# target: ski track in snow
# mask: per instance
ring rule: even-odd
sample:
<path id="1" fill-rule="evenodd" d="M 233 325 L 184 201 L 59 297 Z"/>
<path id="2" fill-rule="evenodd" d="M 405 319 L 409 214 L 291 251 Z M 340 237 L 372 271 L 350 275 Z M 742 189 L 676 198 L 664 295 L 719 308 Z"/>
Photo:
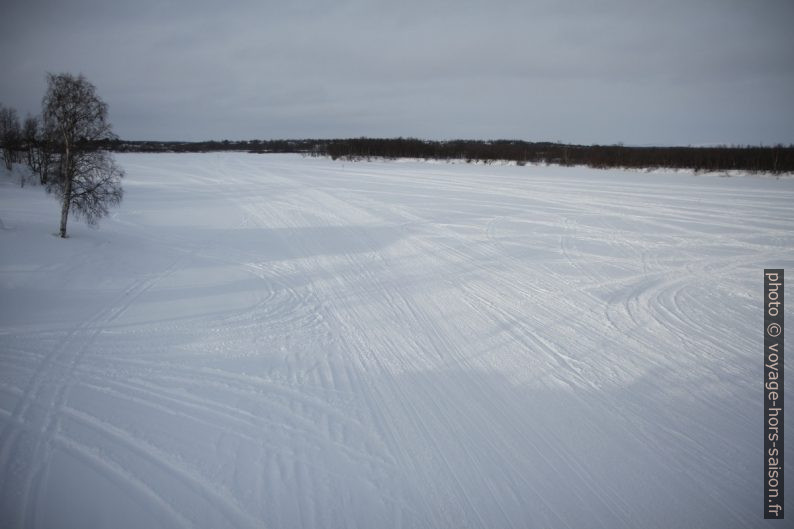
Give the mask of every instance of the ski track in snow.
<path id="1" fill-rule="evenodd" d="M 346 163 L 288 155 L 133 155 L 117 156 L 127 171 L 125 202 L 95 232 L 72 220 L 68 242 L 49 237 L 57 208 L 38 188 L 20 190 L 4 180 L 0 208 L 0 527 L 466 527 L 622 528 L 761 527 L 761 269 L 790 267 L 794 261 L 794 180 L 770 178 L 410 162 Z"/>

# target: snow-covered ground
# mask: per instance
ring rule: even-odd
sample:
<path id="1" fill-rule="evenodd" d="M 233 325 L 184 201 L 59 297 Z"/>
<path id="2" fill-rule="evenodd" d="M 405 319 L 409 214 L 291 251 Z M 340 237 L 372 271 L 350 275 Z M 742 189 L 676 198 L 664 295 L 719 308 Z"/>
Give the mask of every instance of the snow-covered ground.
<path id="1" fill-rule="evenodd" d="M 762 268 L 794 268 L 794 179 L 410 162 L 346 163 L 288 155 L 131 155 L 116 156 L 127 172 L 124 203 L 95 231 L 72 219 L 69 240 L 56 239 L 59 206 L 38 187 L 20 188 L 6 177 L 0 191 L 0 527 L 56 528 L 259 527 L 618 528 L 738 528 L 762 527 Z"/>

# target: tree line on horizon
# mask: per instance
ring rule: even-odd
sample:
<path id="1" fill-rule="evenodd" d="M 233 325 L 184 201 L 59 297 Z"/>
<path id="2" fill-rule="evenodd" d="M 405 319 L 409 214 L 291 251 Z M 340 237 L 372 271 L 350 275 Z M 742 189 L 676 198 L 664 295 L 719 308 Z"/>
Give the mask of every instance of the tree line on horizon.
<path id="1" fill-rule="evenodd" d="M 666 147 L 611 145 L 582 145 L 553 142 L 532 142 L 520 140 L 474 140 L 460 139 L 443 141 L 406 138 L 291 139 L 187 142 L 179 141 L 131 141 L 109 136 L 90 141 L 85 147 L 103 151 L 155 153 L 159 152 L 190 153 L 229 151 L 256 153 L 297 153 L 314 156 L 327 156 L 333 159 L 356 160 L 375 158 L 395 159 L 408 158 L 488 163 L 507 160 L 519 164 L 540 164 L 570 166 L 581 165 L 594 168 L 673 169 L 687 169 L 705 172 L 721 172 L 733 170 L 773 174 L 794 173 L 794 145 L 756 146 L 711 146 L 707 147 L 677 146 Z M 9 168 L 11 161 L 27 157 L 29 165 L 37 172 L 47 165 L 49 143 L 39 129 L 37 118 L 28 116 L 21 126 L 14 110 L 0 107 L 0 143 L 4 160 Z"/>
<path id="2" fill-rule="evenodd" d="M 333 159 L 356 160 L 376 158 L 393 159 L 408 158 L 489 163 L 499 161 L 510 161 L 518 164 L 581 165 L 594 168 L 681 169 L 709 172 L 736 170 L 773 174 L 794 173 L 794 145 L 756 146 L 717 146 L 703 147 L 681 146 L 669 147 L 606 145 L 582 145 L 547 142 L 531 142 L 519 140 L 459 140 L 439 141 L 410 138 L 362 138 L 345 139 L 304 139 L 182 142 L 170 141 L 137 141 L 109 140 L 102 147 L 115 152 L 155 152 L 192 153 L 230 151 L 257 153 L 299 153 L 314 156 L 327 156 Z"/>

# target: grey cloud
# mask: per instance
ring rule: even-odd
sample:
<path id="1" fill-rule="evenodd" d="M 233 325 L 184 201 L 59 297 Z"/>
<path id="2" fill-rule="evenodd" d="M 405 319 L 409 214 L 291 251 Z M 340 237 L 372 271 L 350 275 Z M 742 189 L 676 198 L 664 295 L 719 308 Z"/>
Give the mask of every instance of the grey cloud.
<path id="1" fill-rule="evenodd" d="M 644 2 L 622 0 L 563 2 L 468 1 L 338 2 L 156 2 L 40 1 L 12 2 L 0 23 L 1 68 L 0 101 L 24 111 L 37 111 L 47 71 L 80 71 L 93 81 L 109 104 L 117 133 L 128 138 L 175 139 L 363 136 L 494 137 L 609 143 L 794 143 L 794 56 L 794 38 L 789 28 L 794 8 L 789 1 L 750 3 L 719 0 Z"/>

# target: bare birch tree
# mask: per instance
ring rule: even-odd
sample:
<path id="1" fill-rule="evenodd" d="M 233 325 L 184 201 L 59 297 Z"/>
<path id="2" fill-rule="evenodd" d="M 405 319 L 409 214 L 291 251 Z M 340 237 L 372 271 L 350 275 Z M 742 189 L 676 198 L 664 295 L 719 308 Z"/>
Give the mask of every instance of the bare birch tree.
<path id="1" fill-rule="evenodd" d="M 121 201 L 123 194 L 121 182 L 124 173 L 115 163 L 111 154 L 99 149 L 98 142 L 114 138 L 107 116 L 107 104 L 98 97 L 95 87 L 81 75 L 76 77 L 68 73 L 47 75 L 48 89 L 43 101 L 43 116 L 44 141 L 53 146 L 58 158 L 56 163 L 51 164 L 53 174 L 48 174 L 45 180 L 48 192 L 54 193 L 61 201 L 60 237 L 65 238 L 67 222 L 70 210 L 79 218 L 84 218 L 91 226 L 108 214 L 108 207 L 118 205 Z"/>
<path id="2" fill-rule="evenodd" d="M 7 170 L 11 170 L 13 161 L 16 161 L 16 157 L 21 137 L 21 130 L 19 120 L 15 109 L 6 107 L 0 105 L 0 146 L 2 149 L 2 154 L 5 164 Z"/>

